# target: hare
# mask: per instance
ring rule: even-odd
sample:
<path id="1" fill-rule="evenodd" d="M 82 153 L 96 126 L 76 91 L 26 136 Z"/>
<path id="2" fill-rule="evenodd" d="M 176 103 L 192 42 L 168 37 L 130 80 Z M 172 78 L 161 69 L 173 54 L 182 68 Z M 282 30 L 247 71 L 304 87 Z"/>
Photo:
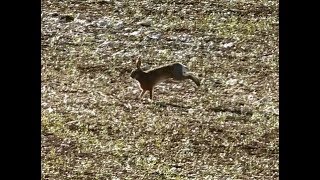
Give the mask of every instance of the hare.
<path id="1" fill-rule="evenodd" d="M 181 81 L 187 79 L 191 79 L 198 87 L 200 86 L 200 82 L 199 78 L 190 73 L 187 72 L 189 69 L 184 65 L 180 63 L 175 63 L 167 65 L 162 66 L 157 68 L 146 71 L 143 71 L 140 66 L 141 66 L 141 61 L 139 58 L 136 63 L 137 69 L 132 71 L 130 77 L 138 81 L 142 90 L 142 91 L 139 96 L 140 99 L 143 95 L 144 95 L 146 91 L 150 91 L 150 99 L 154 98 L 153 97 L 153 88 L 159 83 L 166 80 L 171 78 L 175 80 Z"/>

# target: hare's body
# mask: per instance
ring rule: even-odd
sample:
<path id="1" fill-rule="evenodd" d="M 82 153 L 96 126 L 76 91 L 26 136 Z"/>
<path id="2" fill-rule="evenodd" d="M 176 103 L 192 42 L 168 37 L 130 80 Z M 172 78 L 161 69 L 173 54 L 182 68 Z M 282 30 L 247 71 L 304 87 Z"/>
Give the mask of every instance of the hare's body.
<path id="1" fill-rule="evenodd" d="M 187 72 L 188 68 L 182 64 L 180 63 L 175 63 L 163 66 L 153 69 L 146 71 L 142 71 L 140 67 L 142 61 L 138 61 L 137 64 L 137 69 L 135 70 L 131 73 L 131 77 L 139 81 L 142 91 L 140 95 L 140 97 L 142 97 L 146 91 L 150 91 L 150 99 L 152 99 L 153 89 L 157 84 L 161 82 L 171 78 L 175 80 L 181 81 L 186 79 L 190 79 L 195 82 L 199 87 L 200 85 L 200 80 L 195 76 Z"/>

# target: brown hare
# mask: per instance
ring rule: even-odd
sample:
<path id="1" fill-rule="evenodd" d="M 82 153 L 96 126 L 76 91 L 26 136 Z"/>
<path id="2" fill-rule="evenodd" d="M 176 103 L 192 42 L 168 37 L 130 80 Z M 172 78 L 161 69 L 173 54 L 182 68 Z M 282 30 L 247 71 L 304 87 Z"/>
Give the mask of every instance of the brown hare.
<path id="1" fill-rule="evenodd" d="M 150 91 L 150 99 L 154 98 L 153 97 L 153 88 L 159 83 L 166 80 L 171 78 L 175 80 L 181 81 L 186 79 L 190 79 L 198 86 L 200 86 L 200 82 L 199 78 L 190 73 L 187 72 L 189 69 L 184 65 L 180 63 L 175 63 L 167 65 L 162 66 L 157 68 L 146 71 L 143 71 L 140 66 L 141 66 L 141 61 L 139 58 L 136 63 L 137 69 L 132 71 L 130 77 L 137 80 L 140 84 L 142 91 L 138 98 L 140 98 L 144 95 L 146 91 Z"/>

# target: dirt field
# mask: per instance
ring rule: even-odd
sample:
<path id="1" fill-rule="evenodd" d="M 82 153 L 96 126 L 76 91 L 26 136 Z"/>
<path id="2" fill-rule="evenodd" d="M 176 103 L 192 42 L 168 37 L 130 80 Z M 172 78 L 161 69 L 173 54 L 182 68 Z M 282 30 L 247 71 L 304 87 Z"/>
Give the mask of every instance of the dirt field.
<path id="1" fill-rule="evenodd" d="M 42 2 L 41 48 L 42 52 L 42 89 L 42 143 L 41 147 L 42 167 L 42 179 L 215 179 L 219 180 L 234 179 L 279 179 L 279 139 L 278 52 L 279 31 L 278 16 L 278 1 L 256 0 L 218 0 L 212 1 L 180 0 L 172 1 L 150 0 L 136 1 L 70 0 L 66 1 L 46 0 Z M 140 92 L 137 82 L 130 78 L 130 73 L 135 67 L 134 61 L 140 56 L 142 60 L 142 67 L 152 68 L 169 63 L 178 62 L 183 63 L 202 80 L 199 88 L 191 81 L 161 83 L 154 89 L 154 99 L 150 102 L 148 93 L 141 99 L 136 99 Z"/>

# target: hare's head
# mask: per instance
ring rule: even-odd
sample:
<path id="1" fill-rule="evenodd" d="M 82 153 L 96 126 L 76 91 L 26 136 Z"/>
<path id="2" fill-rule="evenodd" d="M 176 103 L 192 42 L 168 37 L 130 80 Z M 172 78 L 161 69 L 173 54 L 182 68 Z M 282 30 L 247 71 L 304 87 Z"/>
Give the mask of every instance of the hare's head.
<path id="1" fill-rule="evenodd" d="M 133 70 L 131 73 L 130 77 L 134 79 L 138 79 L 141 74 L 143 74 L 143 70 L 141 68 L 141 61 L 139 58 L 136 63 L 137 69 Z"/>

